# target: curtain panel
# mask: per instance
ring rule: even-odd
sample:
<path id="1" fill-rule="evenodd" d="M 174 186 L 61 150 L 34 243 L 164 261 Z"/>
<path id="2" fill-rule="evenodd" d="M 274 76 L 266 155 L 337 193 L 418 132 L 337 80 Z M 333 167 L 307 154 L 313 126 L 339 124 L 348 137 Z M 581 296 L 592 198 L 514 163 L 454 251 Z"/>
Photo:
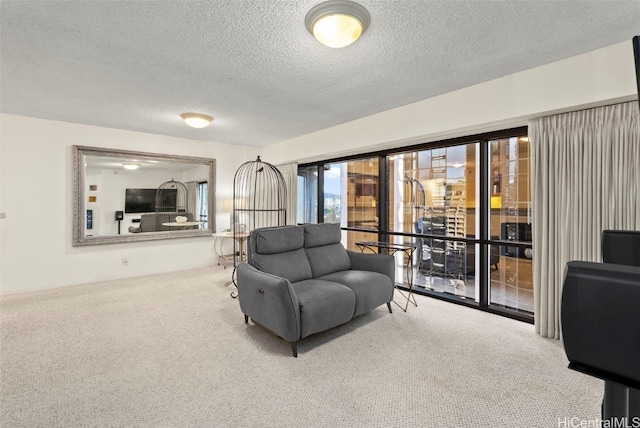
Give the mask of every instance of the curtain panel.
<path id="1" fill-rule="evenodd" d="M 637 102 L 631 102 L 535 119 L 528 124 L 531 151 L 533 218 L 533 268 L 535 332 L 544 337 L 560 339 L 560 304 L 566 263 L 575 260 L 601 262 L 601 233 L 605 229 L 640 230 L 640 114 Z"/>
<path id="2" fill-rule="evenodd" d="M 199 215 L 199 211 L 198 213 L 197 208 L 198 182 L 194 181 L 184 183 L 187 189 L 187 212 L 192 213 L 194 221 L 200 221 Z"/>
<path id="3" fill-rule="evenodd" d="M 287 190 L 287 198 L 286 223 L 290 225 L 295 225 L 297 221 L 297 189 L 298 163 L 292 163 L 277 165 L 284 178 Z"/>

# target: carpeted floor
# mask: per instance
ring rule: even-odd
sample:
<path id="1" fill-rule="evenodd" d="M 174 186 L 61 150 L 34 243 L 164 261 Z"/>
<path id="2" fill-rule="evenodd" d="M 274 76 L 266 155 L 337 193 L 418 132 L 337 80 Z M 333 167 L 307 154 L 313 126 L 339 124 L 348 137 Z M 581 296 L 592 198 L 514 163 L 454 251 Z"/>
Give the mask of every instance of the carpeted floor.
<path id="1" fill-rule="evenodd" d="M 418 295 L 418 305 L 404 313 L 395 306 L 391 315 L 385 305 L 336 329 L 300 341 L 298 359 L 291 357 L 290 345 L 257 325 L 245 325 L 237 300 L 231 299 L 226 283 L 232 270 L 212 267 L 146 277 L 90 284 L 2 297 L 0 301 L 0 427 L 512 427 L 558 427 L 562 421 L 589 422 L 598 419 L 603 387 L 602 382 L 566 369 L 567 362 L 560 342 L 536 336 L 531 325 Z"/>

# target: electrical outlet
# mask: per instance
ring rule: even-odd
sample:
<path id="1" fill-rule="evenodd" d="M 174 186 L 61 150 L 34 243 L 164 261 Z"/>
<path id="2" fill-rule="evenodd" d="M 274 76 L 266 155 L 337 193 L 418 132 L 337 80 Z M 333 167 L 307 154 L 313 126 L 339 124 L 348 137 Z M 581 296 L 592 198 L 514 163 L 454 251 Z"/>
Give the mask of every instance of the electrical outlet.
<path id="1" fill-rule="evenodd" d="M 5 219 L 6 217 L 6 213 L 4 212 L 0 212 L 0 219 Z"/>
<path id="2" fill-rule="evenodd" d="M 129 259 L 127 258 L 122 258 L 122 263 L 124 266 L 128 266 L 129 262 Z"/>

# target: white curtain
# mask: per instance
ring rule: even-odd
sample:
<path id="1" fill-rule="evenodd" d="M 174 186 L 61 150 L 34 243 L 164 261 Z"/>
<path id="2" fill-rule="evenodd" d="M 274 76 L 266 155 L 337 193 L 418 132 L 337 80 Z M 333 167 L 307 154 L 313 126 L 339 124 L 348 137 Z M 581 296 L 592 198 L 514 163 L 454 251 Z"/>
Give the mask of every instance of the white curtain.
<path id="1" fill-rule="evenodd" d="M 566 263 L 575 260 L 601 262 L 601 234 L 604 229 L 640 230 L 640 115 L 637 101 L 536 119 L 530 122 L 529 129 L 532 162 L 533 234 L 534 251 L 533 266 L 535 331 L 543 337 L 560 339 L 560 303 Z"/>
<path id="2" fill-rule="evenodd" d="M 187 189 L 187 212 L 192 213 L 193 217 L 193 221 L 198 221 L 200 220 L 199 216 L 199 212 L 197 212 L 197 206 L 198 186 L 198 182 L 192 181 L 184 183 Z"/>
<path id="3" fill-rule="evenodd" d="M 277 165 L 284 178 L 287 190 L 287 215 L 286 213 L 287 224 L 295 225 L 297 221 L 297 177 L 298 163 L 289 163 L 285 164 Z"/>

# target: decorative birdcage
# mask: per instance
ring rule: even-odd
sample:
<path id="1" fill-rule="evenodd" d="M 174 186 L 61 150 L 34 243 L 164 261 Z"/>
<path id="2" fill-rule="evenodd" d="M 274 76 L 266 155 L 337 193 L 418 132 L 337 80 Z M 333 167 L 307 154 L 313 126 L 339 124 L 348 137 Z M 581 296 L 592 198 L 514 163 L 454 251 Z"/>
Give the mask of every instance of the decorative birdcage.
<path id="1" fill-rule="evenodd" d="M 234 267 L 244 258 L 245 252 L 244 246 L 250 231 L 257 228 L 282 225 L 286 225 L 286 218 L 287 194 L 285 181 L 281 172 L 273 165 L 262 161 L 258 155 L 256 161 L 246 162 L 239 167 L 234 177 L 233 205 L 231 226 L 234 239 Z"/>
<path id="2" fill-rule="evenodd" d="M 187 188 L 183 183 L 176 181 L 172 178 L 171 180 L 163 183 L 159 186 L 156 192 L 155 204 L 156 220 L 156 230 L 161 231 L 172 230 L 162 223 L 171 223 L 177 221 L 176 217 L 186 217 L 187 211 L 188 192 Z"/>
<path id="3" fill-rule="evenodd" d="M 418 179 L 413 178 L 407 174 L 404 175 L 405 195 L 407 196 L 408 208 L 412 217 L 412 223 L 425 215 L 426 196 L 424 187 Z"/>

